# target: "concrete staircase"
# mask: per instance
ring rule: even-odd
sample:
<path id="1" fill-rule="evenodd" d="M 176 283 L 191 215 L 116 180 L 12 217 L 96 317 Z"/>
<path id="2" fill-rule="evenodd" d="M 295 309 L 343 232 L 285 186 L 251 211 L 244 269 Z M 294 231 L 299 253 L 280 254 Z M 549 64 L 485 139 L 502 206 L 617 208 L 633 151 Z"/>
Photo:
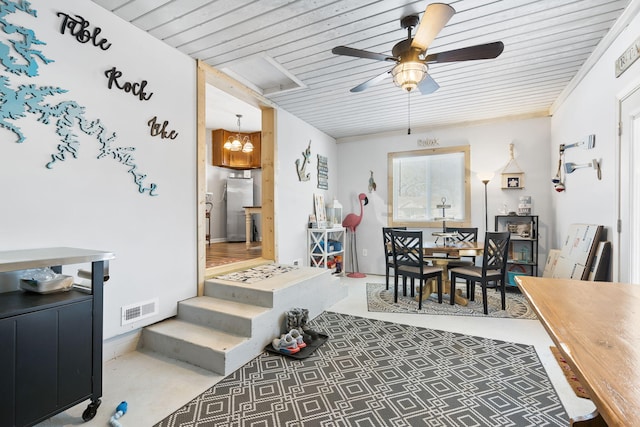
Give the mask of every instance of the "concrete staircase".
<path id="1" fill-rule="evenodd" d="M 204 295 L 179 302 L 177 317 L 143 328 L 142 348 L 207 369 L 222 375 L 229 374 L 260 354 L 265 346 L 283 332 L 285 312 L 294 307 L 308 308 L 311 319 L 347 295 L 347 288 L 329 270 L 300 266 L 298 269 L 250 284 L 214 279 L 205 281 Z"/>

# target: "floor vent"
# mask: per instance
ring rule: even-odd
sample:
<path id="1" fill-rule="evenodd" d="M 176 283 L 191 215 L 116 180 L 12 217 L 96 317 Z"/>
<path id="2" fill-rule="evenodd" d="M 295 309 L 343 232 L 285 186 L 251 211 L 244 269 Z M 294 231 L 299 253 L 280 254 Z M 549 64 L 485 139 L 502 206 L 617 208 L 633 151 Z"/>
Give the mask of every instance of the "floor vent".
<path id="1" fill-rule="evenodd" d="M 121 325 L 126 325 L 152 316 L 158 314 L 158 309 L 159 301 L 157 298 L 152 300 L 142 302 L 122 307 L 121 310 L 122 316 L 121 321 Z"/>

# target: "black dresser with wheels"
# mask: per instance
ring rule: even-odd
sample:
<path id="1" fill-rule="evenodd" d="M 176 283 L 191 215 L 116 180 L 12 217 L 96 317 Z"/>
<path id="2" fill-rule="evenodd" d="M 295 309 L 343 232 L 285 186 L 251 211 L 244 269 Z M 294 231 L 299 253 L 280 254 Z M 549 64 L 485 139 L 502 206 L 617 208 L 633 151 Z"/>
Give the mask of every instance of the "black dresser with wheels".
<path id="1" fill-rule="evenodd" d="M 0 426 L 29 426 L 45 420 L 56 414 L 85 401 L 90 401 L 82 416 L 86 422 L 96 415 L 102 393 L 103 289 L 105 264 L 115 256 L 109 252 L 64 247 L 10 251 L 0 251 L 0 273 L 36 268 L 49 267 L 60 273 L 63 265 L 91 263 L 91 288 L 84 290 L 72 289 L 67 291 L 42 294 L 18 290 L 0 293 L 0 395 Z"/>

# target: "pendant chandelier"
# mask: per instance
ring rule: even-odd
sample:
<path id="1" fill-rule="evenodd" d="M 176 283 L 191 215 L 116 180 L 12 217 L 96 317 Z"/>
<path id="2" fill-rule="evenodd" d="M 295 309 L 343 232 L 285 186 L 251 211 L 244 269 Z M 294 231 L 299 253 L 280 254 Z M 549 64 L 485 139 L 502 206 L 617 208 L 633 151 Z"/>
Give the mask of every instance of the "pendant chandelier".
<path id="1" fill-rule="evenodd" d="M 241 114 L 236 114 L 238 127 L 238 133 L 235 135 L 230 135 L 225 143 L 224 142 L 223 148 L 227 150 L 236 152 L 241 151 L 245 153 L 249 153 L 253 151 L 254 147 L 248 135 L 242 136 L 240 129 L 240 120 L 242 116 Z"/>

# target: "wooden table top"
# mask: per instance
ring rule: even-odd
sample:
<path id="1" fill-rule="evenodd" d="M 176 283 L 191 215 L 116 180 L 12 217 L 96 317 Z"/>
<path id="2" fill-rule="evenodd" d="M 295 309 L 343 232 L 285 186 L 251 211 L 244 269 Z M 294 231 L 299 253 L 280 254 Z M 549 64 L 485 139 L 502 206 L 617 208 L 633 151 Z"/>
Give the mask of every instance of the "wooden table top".
<path id="1" fill-rule="evenodd" d="M 640 426 L 640 286 L 620 283 L 586 281 L 517 276 L 516 280 L 551 337 L 588 392 L 598 411 L 609 426 Z"/>

